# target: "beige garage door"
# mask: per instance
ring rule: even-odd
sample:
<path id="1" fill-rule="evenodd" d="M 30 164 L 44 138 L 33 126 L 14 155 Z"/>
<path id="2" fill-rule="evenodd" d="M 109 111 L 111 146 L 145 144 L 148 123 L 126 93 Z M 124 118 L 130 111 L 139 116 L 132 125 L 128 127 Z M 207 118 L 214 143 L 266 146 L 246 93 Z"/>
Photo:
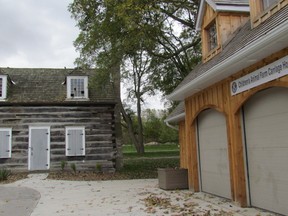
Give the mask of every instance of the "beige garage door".
<path id="1" fill-rule="evenodd" d="M 230 178 L 228 157 L 227 142 L 227 136 L 226 123 L 225 116 L 221 113 L 215 110 L 210 109 L 204 111 L 199 115 L 198 120 L 198 143 L 200 179 L 202 191 L 206 192 L 230 199 L 231 199 L 231 195 Z"/>
<path id="2" fill-rule="evenodd" d="M 247 164 L 248 175 L 249 180 L 251 205 L 286 215 L 288 215 L 288 89 L 282 88 L 272 88 L 263 91 L 251 98 L 244 107 L 244 122 L 246 142 Z"/>

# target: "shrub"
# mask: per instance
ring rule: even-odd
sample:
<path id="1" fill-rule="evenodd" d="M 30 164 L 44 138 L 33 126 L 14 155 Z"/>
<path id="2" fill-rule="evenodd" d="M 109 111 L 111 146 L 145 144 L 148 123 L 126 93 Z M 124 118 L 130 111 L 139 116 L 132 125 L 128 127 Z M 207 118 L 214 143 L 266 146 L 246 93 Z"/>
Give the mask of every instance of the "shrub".
<path id="1" fill-rule="evenodd" d="M 63 172 L 67 164 L 67 161 L 61 161 L 61 169 Z"/>
<path id="2" fill-rule="evenodd" d="M 3 168 L 1 169 L 0 170 L 0 181 L 4 181 L 8 179 L 8 178 L 11 174 L 11 171 L 4 168 Z"/>
<path id="3" fill-rule="evenodd" d="M 74 173 L 75 175 L 77 171 L 76 167 L 76 164 L 75 163 L 71 163 L 71 165 L 70 166 Z"/>
<path id="4" fill-rule="evenodd" d="M 96 163 L 96 172 L 100 172 L 98 173 L 102 172 L 102 164 L 98 163 Z"/>

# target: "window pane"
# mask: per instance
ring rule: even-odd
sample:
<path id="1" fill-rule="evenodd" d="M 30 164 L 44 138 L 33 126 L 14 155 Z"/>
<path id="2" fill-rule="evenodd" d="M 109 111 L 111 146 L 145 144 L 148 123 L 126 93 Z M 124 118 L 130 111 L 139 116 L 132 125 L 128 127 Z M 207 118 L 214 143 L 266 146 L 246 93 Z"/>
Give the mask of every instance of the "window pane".
<path id="1" fill-rule="evenodd" d="M 277 2 L 279 0 L 263 0 L 263 5 L 264 11 L 266 9 Z"/>
<path id="2" fill-rule="evenodd" d="M 84 79 L 71 79 L 71 97 L 84 97 L 85 95 L 84 83 Z"/>
<path id="3" fill-rule="evenodd" d="M 0 96 L 1 98 L 3 93 L 2 92 L 3 80 L 4 79 L 0 78 Z"/>
<path id="4" fill-rule="evenodd" d="M 216 23 L 214 22 L 208 29 L 208 34 L 209 50 L 211 50 L 217 47 L 217 38 Z"/>

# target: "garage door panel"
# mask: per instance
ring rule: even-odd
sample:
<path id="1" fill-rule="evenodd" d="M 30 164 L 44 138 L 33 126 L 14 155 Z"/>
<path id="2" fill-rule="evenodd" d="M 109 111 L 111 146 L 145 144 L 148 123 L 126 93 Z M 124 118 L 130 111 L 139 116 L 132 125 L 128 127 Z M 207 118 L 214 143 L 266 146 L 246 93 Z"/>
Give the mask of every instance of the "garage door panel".
<path id="1" fill-rule="evenodd" d="M 277 116 L 273 119 L 272 117 L 254 120 L 247 120 L 245 124 L 249 126 L 249 131 L 245 132 L 248 133 L 248 137 L 251 134 L 256 134 L 259 136 L 250 136 L 249 143 L 250 141 L 249 146 L 250 148 L 257 147 L 269 147 L 273 146 L 273 148 L 277 146 L 278 147 L 287 147 L 287 143 L 282 141 L 287 138 L 288 128 L 287 124 L 288 120 L 288 114 L 287 112 L 287 117 L 285 116 Z M 266 142 L 262 142 L 262 140 L 266 140 Z M 277 127 L 277 130 L 273 129 Z"/>
<path id="2" fill-rule="evenodd" d="M 259 93 L 250 99 L 244 107 L 244 116 L 246 140 L 246 146 L 250 189 L 251 203 L 254 206 L 276 212 L 281 214 L 288 215 L 288 208 L 287 204 L 288 196 L 288 89 L 282 88 L 272 88 Z"/>
<path id="3" fill-rule="evenodd" d="M 224 115 L 214 110 L 206 110 L 199 115 L 198 120 L 198 141 L 200 164 L 200 169 L 201 183 L 202 191 L 210 193 L 231 199 L 230 177 L 228 157 L 227 140 L 227 133 L 225 117 Z"/>
<path id="4" fill-rule="evenodd" d="M 219 173 L 217 172 L 210 172 L 208 173 L 204 173 L 204 176 L 202 176 L 202 182 L 203 188 L 202 186 L 202 191 L 205 192 L 218 195 L 222 197 L 230 198 L 231 196 L 230 192 L 231 191 L 227 190 L 227 185 L 221 183 L 223 182 L 227 182 L 231 180 L 226 176 L 224 175 L 219 175 Z M 214 183 L 215 184 L 210 184 L 211 179 L 213 179 Z M 221 191 L 221 194 L 218 192 Z"/>

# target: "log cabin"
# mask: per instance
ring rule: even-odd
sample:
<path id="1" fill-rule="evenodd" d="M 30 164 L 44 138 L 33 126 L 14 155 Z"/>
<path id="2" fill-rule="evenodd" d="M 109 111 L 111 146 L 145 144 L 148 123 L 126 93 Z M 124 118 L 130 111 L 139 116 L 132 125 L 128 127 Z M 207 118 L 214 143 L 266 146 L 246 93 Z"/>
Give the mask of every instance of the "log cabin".
<path id="1" fill-rule="evenodd" d="M 177 124 L 179 129 L 180 151 L 180 164 L 182 168 L 188 168 L 189 178 L 189 188 L 196 192 L 200 191 L 229 199 L 243 207 L 250 206 L 256 207 L 280 214 L 288 215 L 288 132 L 288 5 L 288 0 L 201 0 L 198 11 L 196 28 L 200 31 L 202 42 L 202 60 L 168 97 L 169 100 L 182 102 L 165 120 L 169 124 Z"/>
<path id="2" fill-rule="evenodd" d="M 118 100 L 113 90 L 111 82 L 98 86 L 93 84 L 93 80 L 98 78 L 97 72 L 80 68 L 70 69 L 12 68 L 0 68 L 0 167 L 9 169 L 13 171 L 38 171 L 59 170 L 62 163 L 70 166 L 73 162 L 78 170 L 95 170 L 101 168 L 103 172 L 114 172 L 116 160 L 118 159 L 118 153 L 119 141 L 116 135 L 115 117 L 119 114 L 114 110 Z"/>

